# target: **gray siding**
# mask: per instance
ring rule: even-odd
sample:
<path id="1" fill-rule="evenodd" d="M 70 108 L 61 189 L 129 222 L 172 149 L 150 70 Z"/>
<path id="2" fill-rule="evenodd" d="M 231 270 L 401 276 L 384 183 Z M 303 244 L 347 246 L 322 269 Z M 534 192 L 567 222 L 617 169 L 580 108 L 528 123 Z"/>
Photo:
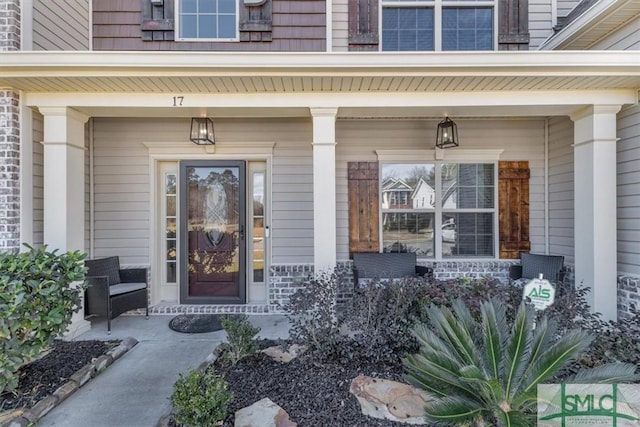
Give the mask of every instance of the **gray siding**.
<path id="1" fill-rule="evenodd" d="M 530 49 L 535 49 L 539 46 L 553 33 L 552 28 L 552 7 L 551 0 L 529 0 L 529 17 Z"/>
<path id="2" fill-rule="evenodd" d="M 549 228 L 550 254 L 565 255 L 565 262 L 574 263 L 574 157 L 572 145 L 574 140 L 573 131 L 573 122 L 567 117 L 550 119 L 549 126 Z"/>
<path id="3" fill-rule="evenodd" d="M 91 233 L 90 210 L 90 124 L 85 124 L 85 138 L 84 169 L 84 205 L 85 207 L 84 212 L 84 225 L 85 237 L 84 250 L 90 257 L 90 237 Z"/>
<path id="4" fill-rule="evenodd" d="M 150 194 L 149 171 L 149 154 L 142 141 L 173 141 L 178 146 L 193 146 L 186 140 L 189 126 L 188 119 L 116 119 L 94 118 L 95 256 L 121 255 L 123 264 L 149 264 L 149 232 L 151 213 L 149 209 Z M 260 120 L 215 120 L 216 136 L 220 144 L 231 144 L 235 141 L 246 142 L 266 142 L 275 141 L 272 175 L 272 263 L 313 263 L 313 236 L 311 119 L 264 119 Z"/>
<path id="5" fill-rule="evenodd" d="M 580 0 L 557 0 L 557 16 L 559 17 L 563 17 L 568 15 L 579 2 L 580 4 Z"/>
<path id="6" fill-rule="evenodd" d="M 619 274 L 627 274 L 640 275 L 640 106 L 636 106 L 624 108 L 618 115 L 617 130 L 619 140 L 617 144 L 617 208 L 618 270 Z"/>
<path id="7" fill-rule="evenodd" d="M 34 0 L 33 17 L 33 50 L 89 50 L 89 0 Z"/>
<path id="8" fill-rule="evenodd" d="M 374 150 L 383 149 L 432 149 L 431 141 L 435 142 L 436 128 L 437 121 L 429 122 L 422 120 L 347 120 L 338 122 L 336 132 L 337 146 L 336 150 L 337 162 L 336 166 L 337 194 L 337 260 L 344 260 L 348 259 L 348 217 L 347 194 L 347 163 L 351 161 L 378 161 Z M 528 160 L 531 169 L 530 190 L 530 233 L 533 252 L 544 252 L 544 120 L 460 120 L 457 121 L 462 147 L 470 149 L 505 149 L 500 160 Z"/>
<path id="9" fill-rule="evenodd" d="M 39 246 L 43 244 L 44 234 L 44 223 L 43 210 L 44 204 L 43 200 L 44 192 L 44 158 L 43 154 L 44 148 L 41 143 L 44 137 L 44 117 L 36 111 L 33 111 L 33 125 L 33 167 L 32 171 L 33 187 L 32 195 L 33 199 L 33 242 L 34 246 Z"/>

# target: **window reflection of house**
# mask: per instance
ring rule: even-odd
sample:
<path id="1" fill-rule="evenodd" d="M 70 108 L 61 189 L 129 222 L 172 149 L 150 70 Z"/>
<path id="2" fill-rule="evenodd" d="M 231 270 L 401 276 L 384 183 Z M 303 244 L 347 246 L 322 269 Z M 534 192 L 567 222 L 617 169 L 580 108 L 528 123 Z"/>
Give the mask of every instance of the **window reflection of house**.
<path id="1" fill-rule="evenodd" d="M 382 186 L 383 209 L 407 209 L 412 207 L 410 202 L 412 190 L 411 186 L 407 184 L 404 180 L 390 177 L 384 179 Z"/>
<path id="2" fill-rule="evenodd" d="M 411 196 L 413 209 L 431 209 L 435 207 L 435 189 L 431 186 L 422 178 L 420 178 Z"/>

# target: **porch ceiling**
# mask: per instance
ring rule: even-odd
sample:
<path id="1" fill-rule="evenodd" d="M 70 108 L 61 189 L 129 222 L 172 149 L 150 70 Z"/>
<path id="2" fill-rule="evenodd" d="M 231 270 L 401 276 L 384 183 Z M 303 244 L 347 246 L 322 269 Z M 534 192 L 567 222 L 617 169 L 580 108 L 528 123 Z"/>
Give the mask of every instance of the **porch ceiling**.
<path id="1" fill-rule="evenodd" d="M 564 52 L 460 52 L 410 54 L 368 53 L 303 53 L 291 54 L 269 53 L 222 53 L 200 52 L 193 53 L 155 52 L 12 52 L 0 54 L 0 86 L 35 93 L 137 93 L 212 94 L 303 93 L 343 93 L 464 92 L 617 90 L 640 88 L 640 60 L 636 52 Z"/>

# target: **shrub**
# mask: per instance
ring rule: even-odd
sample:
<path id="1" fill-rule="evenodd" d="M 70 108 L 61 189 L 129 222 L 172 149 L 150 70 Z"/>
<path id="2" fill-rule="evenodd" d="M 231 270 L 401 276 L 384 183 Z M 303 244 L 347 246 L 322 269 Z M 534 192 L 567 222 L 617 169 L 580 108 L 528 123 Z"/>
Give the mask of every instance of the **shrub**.
<path id="1" fill-rule="evenodd" d="M 210 369 L 205 371 L 191 370 L 185 375 L 181 374 L 176 382 L 170 399 L 175 411 L 175 420 L 182 425 L 195 427 L 208 426 L 213 426 L 224 420 L 227 414 L 227 406 L 233 399 L 233 393 L 229 391 L 227 381 Z"/>
<path id="2" fill-rule="evenodd" d="M 83 261 L 86 255 L 78 251 L 61 254 L 50 252 L 44 246 L 37 249 L 29 247 L 30 251 L 22 253 L 0 252 L 0 391 L 16 389 L 18 382 L 16 373 L 22 365 L 30 361 L 49 345 L 54 338 L 64 332 L 71 321 L 72 314 L 80 309 L 82 287 L 71 288 L 72 282 L 83 280 L 85 272 Z"/>
<path id="3" fill-rule="evenodd" d="M 226 351 L 225 355 L 228 360 L 234 365 L 242 358 L 256 354 L 258 347 L 254 339 L 259 332 L 260 328 L 253 327 L 249 321 L 247 315 L 239 315 L 235 316 L 222 316 L 221 320 L 222 328 L 226 331 L 228 341 L 224 346 Z"/>
<path id="4" fill-rule="evenodd" d="M 307 344 L 311 352 L 320 351 L 336 339 L 338 332 L 338 321 L 336 308 L 339 283 L 343 278 L 335 273 L 331 274 L 323 273 L 316 277 L 308 279 L 303 286 L 290 296 L 289 301 L 283 308 L 290 323 L 290 337 L 295 341 Z"/>
<path id="5" fill-rule="evenodd" d="M 586 331 L 575 329 L 559 336 L 556 323 L 542 316 L 534 326 L 535 315 L 533 307 L 522 302 L 512 322 L 507 321 L 505 305 L 497 300 L 480 303 L 480 320 L 476 319 L 460 299 L 453 304 L 453 310 L 432 306 L 428 310 L 429 323 L 416 326 L 414 332 L 421 346 L 419 354 L 408 356 L 404 361 L 409 382 L 433 395 L 434 399 L 428 402 L 425 407 L 427 421 L 439 425 L 495 425 L 500 426 L 533 425 L 538 384 L 552 378 L 554 374 L 588 347 L 592 340 Z M 591 370 L 584 370 L 566 382 L 595 383 L 620 382 L 621 377 L 630 382 L 636 379 L 635 366 L 630 364 L 602 365 Z"/>

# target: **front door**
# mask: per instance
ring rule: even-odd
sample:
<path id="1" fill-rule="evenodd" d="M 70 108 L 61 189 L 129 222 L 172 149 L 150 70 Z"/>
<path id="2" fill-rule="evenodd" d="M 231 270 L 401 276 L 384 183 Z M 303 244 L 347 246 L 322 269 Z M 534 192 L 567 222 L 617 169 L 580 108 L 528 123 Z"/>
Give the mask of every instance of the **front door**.
<path id="1" fill-rule="evenodd" d="M 246 252 L 245 235 L 245 161 L 181 161 L 180 166 L 180 209 L 181 249 L 182 253 L 180 295 L 180 303 L 210 304 L 214 303 L 235 304 L 246 302 L 245 271 Z"/>

